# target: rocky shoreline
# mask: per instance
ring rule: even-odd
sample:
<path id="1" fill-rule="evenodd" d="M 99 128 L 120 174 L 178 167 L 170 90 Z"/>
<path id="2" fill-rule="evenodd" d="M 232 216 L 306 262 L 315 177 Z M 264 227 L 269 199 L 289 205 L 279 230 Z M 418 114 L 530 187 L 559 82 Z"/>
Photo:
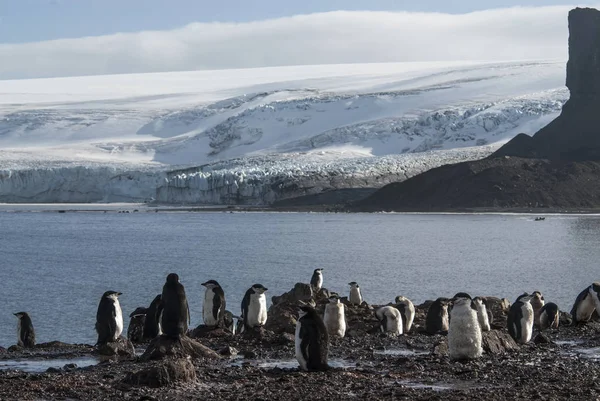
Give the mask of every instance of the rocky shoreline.
<path id="1" fill-rule="evenodd" d="M 451 362 L 447 355 L 446 337 L 442 335 L 426 335 L 423 329 L 428 302 L 418 306 L 413 330 L 405 336 L 391 337 L 379 333 L 373 305 L 348 306 L 346 315 L 348 326 L 346 338 L 332 340 L 330 347 L 330 370 L 323 372 L 301 372 L 294 357 L 294 316 L 290 309 L 295 301 L 291 296 L 275 297 L 266 328 L 236 336 L 223 329 L 211 329 L 201 326 L 191 331 L 189 341 L 208 351 L 190 357 L 168 356 L 156 360 L 144 353 L 148 344 L 137 345 L 135 356 L 103 356 L 93 346 L 58 343 L 41 344 L 30 350 L 14 346 L 0 352 L 0 399 L 43 400 L 75 399 L 96 400 L 123 399 L 139 400 L 236 399 L 308 399 L 323 400 L 352 399 L 461 400 L 468 399 L 513 400 L 523 399 L 558 400 L 566 399 L 587 400 L 600 396 L 600 322 L 573 327 L 569 326 L 569 315 L 562 312 L 560 329 L 536 334 L 529 344 L 517 346 L 506 332 L 506 300 L 492 299 L 494 318 L 491 331 L 484 333 L 484 355 L 479 359 L 466 362 Z M 317 297 L 317 308 L 323 308 L 326 299 Z M 9 368 L 20 364 L 30 363 L 27 369 Z M 50 364 L 64 362 L 64 366 L 42 368 Z"/>

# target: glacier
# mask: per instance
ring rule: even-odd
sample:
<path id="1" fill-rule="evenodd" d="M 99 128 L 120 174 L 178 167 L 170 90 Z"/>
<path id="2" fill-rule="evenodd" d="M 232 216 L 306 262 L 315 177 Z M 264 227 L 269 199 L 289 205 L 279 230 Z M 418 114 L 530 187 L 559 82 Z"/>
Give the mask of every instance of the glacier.
<path id="1" fill-rule="evenodd" d="M 549 61 L 397 63 L 283 67 L 250 69 L 0 81 L 0 202 L 154 202 L 172 204 L 227 204 L 266 205 L 282 199 L 347 188 L 376 188 L 445 164 L 483 158 L 520 132 L 532 134 L 556 117 L 569 95 L 564 85 L 564 61 Z"/>

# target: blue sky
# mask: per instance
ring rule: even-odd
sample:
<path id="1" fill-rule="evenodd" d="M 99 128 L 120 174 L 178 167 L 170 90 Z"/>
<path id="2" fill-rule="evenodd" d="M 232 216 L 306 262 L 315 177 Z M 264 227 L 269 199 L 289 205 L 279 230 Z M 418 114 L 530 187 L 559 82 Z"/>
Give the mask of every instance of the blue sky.
<path id="1" fill-rule="evenodd" d="M 135 32 L 145 30 L 164 30 L 176 28 L 194 22 L 244 22 L 310 13 L 340 10 L 407 11 L 462 13 L 485 9 L 516 6 L 541 6 L 573 4 L 573 2 L 557 0 L 424 0 L 418 1 L 390 0 L 207 0 L 0 0 L 0 43 L 20 43 L 53 39 L 103 35 L 120 32 Z"/>

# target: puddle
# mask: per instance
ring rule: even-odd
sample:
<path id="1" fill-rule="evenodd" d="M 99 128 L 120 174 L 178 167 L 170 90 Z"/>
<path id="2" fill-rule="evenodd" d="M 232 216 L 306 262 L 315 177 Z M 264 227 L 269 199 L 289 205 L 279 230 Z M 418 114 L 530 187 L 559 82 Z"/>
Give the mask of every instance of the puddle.
<path id="1" fill-rule="evenodd" d="M 375 355 L 398 356 L 402 356 L 409 357 L 413 356 L 426 355 L 430 352 L 423 350 L 418 350 L 403 348 L 387 348 L 389 349 L 378 350 L 374 350 L 373 353 Z"/>
<path id="2" fill-rule="evenodd" d="M 447 382 L 436 382 L 426 383 L 422 382 L 402 381 L 398 381 L 397 383 L 405 387 L 417 389 L 427 389 L 437 391 L 460 390 L 467 390 L 476 388 L 480 388 L 479 387 L 467 382 L 445 383 Z"/>
<path id="3" fill-rule="evenodd" d="M 586 359 L 596 360 L 600 360 L 600 347 L 595 347 L 591 348 L 576 348 L 572 349 L 570 353 Z"/>
<path id="4" fill-rule="evenodd" d="M 558 340 L 560 341 L 555 341 L 555 345 L 556 344 L 560 346 L 566 346 L 570 347 L 575 346 L 582 343 L 582 341 L 578 340 L 561 340 L 563 341 Z"/>
<path id="5" fill-rule="evenodd" d="M 295 359 L 278 359 L 280 360 L 268 359 L 263 360 L 243 359 L 239 358 L 231 362 L 230 366 L 253 366 L 266 369 L 280 368 L 283 369 L 294 369 L 299 367 L 298 361 Z M 328 362 L 329 366 L 335 368 L 352 368 L 357 367 L 355 363 L 340 359 L 330 359 Z"/>
<path id="6" fill-rule="evenodd" d="M 99 363 L 99 360 L 91 357 L 80 357 L 82 358 L 60 359 L 32 359 L 0 360 L 0 370 L 18 370 L 30 373 L 40 373 L 44 372 L 49 368 L 55 368 L 60 369 L 68 364 L 76 364 L 78 368 L 81 368 L 95 365 Z"/>

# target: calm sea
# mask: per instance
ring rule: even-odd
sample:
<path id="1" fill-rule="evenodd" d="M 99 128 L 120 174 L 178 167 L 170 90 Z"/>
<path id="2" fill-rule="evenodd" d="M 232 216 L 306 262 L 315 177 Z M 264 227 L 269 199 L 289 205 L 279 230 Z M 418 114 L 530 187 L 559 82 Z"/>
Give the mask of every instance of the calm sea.
<path id="1" fill-rule="evenodd" d="M 96 341 L 94 328 L 96 309 L 102 293 L 108 289 L 122 292 L 121 302 L 125 316 L 139 306 L 147 306 L 161 290 L 167 273 L 177 272 L 185 286 L 191 310 L 192 327 L 202 322 L 203 287 L 199 284 L 210 279 L 218 280 L 224 288 L 229 310 L 238 315 L 243 294 L 254 282 L 269 287 L 268 297 L 287 291 L 297 282 L 308 282 L 314 268 L 324 268 L 324 286 L 345 296 L 350 281 L 358 281 L 368 303 L 386 303 L 402 293 L 416 303 L 441 296 L 450 297 L 457 292 L 513 298 L 525 291 L 541 290 L 548 301 L 556 302 L 561 309 L 569 310 L 577 294 L 600 276 L 598 265 L 600 258 L 600 216 L 549 216 L 542 222 L 533 222 L 534 216 L 518 215 L 350 214 L 284 213 L 197 213 L 179 212 L 155 213 L 146 209 L 129 214 L 80 211 L 75 213 L 21 212 L 27 208 L 0 206 L 0 292 L 3 306 L 0 315 L 0 345 L 9 346 L 16 342 L 14 312 L 26 311 L 31 314 L 39 342 L 54 340 L 92 344 Z"/>

